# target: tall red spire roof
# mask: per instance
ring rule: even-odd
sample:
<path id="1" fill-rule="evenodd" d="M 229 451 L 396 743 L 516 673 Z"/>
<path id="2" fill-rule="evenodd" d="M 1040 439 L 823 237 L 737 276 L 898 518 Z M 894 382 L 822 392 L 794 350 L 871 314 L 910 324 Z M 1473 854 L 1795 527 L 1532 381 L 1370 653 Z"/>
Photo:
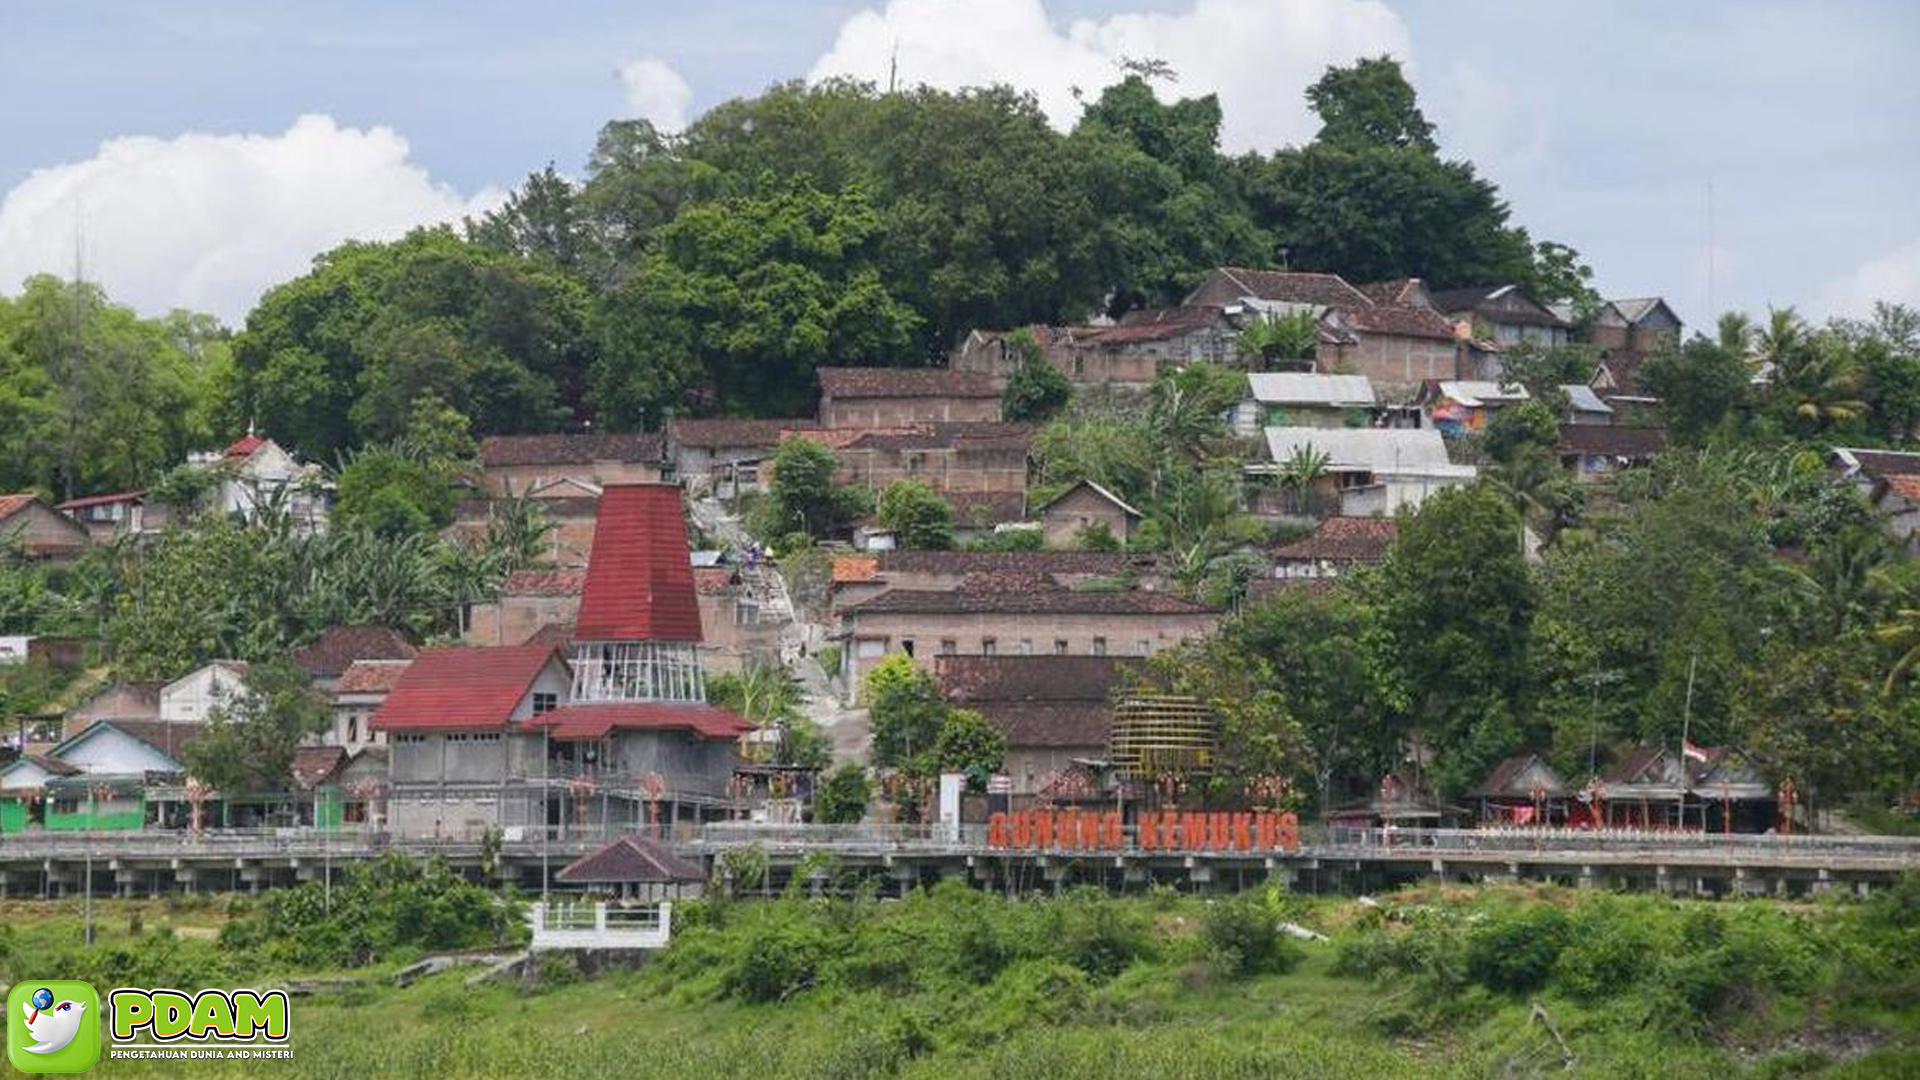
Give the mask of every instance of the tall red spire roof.
<path id="1" fill-rule="evenodd" d="M 665 484 L 608 485 L 603 491 L 574 639 L 580 642 L 658 641 L 695 643 L 703 640 L 678 487 Z"/>

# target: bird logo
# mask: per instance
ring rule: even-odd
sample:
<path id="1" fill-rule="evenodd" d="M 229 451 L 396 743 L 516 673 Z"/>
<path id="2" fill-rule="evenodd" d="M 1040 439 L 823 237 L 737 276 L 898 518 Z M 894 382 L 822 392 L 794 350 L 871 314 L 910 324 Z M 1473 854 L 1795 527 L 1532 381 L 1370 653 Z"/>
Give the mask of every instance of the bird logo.
<path id="1" fill-rule="evenodd" d="M 54 1001 L 50 990 L 42 988 L 35 992 L 31 1001 L 21 1003 L 30 1037 L 35 1043 L 24 1048 L 29 1052 L 42 1055 L 56 1053 L 69 1045 L 79 1031 L 86 1008 L 86 1003 L 69 1000 Z"/>

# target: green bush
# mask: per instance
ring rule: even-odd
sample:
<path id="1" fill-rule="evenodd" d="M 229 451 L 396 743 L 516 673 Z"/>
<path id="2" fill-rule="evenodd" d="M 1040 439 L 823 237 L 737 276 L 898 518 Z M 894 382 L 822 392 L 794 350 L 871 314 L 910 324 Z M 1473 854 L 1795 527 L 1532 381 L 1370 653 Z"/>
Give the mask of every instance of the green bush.
<path id="1" fill-rule="evenodd" d="M 1202 922 L 1202 933 L 1210 957 L 1221 972 L 1229 977 L 1245 977 L 1291 971 L 1304 957 L 1302 950 L 1280 932 L 1277 916 L 1256 900 L 1240 897 L 1209 904 Z"/>
<path id="2" fill-rule="evenodd" d="M 1492 916 L 1469 934 L 1466 952 L 1466 968 L 1469 978 L 1490 989 L 1506 993 L 1526 993 L 1538 989 L 1547 983 L 1567 941 L 1569 930 L 1568 919 L 1564 913 L 1553 907 L 1536 907 Z"/>

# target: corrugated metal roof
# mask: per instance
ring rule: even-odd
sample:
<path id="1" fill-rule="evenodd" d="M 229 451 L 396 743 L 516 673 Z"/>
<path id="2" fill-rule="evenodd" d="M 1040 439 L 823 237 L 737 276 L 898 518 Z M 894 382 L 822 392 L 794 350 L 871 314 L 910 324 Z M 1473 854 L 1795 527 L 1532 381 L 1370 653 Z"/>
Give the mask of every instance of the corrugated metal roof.
<path id="1" fill-rule="evenodd" d="M 1517 384 L 1504 385 L 1498 382 L 1489 380 L 1446 380 L 1439 383 L 1439 392 L 1462 405 L 1475 406 L 1490 402 L 1513 402 L 1530 400 L 1530 395 L 1524 387 Z"/>
<path id="2" fill-rule="evenodd" d="M 1610 414 L 1614 411 L 1591 387 L 1583 384 L 1566 384 L 1558 387 L 1567 397 L 1573 409 L 1582 412 Z"/>
<path id="3" fill-rule="evenodd" d="M 679 489 L 668 484 L 610 485 L 603 493 L 574 637 L 576 641 L 649 641 L 700 642 L 702 634 Z"/>
<path id="4" fill-rule="evenodd" d="M 1276 463 L 1290 459 L 1297 447 L 1308 446 L 1330 457 L 1330 467 L 1338 470 L 1392 473 L 1397 468 L 1446 466 L 1450 464 L 1444 441 L 1438 431 L 1431 429 L 1404 429 L 1273 427 L 1265 429 L 1270 455 Z"/>
<path id="5" fill-rule="evenodd" d="M 1264 372 L 1249 374 L 1248 378 L 1252 396 L 1262 403 L 1285 404 L 1366 405 L 1377 401 L 1374 390 L 1368 376 L 1349 374 L 1323 374 L 1288 372 Z"/>

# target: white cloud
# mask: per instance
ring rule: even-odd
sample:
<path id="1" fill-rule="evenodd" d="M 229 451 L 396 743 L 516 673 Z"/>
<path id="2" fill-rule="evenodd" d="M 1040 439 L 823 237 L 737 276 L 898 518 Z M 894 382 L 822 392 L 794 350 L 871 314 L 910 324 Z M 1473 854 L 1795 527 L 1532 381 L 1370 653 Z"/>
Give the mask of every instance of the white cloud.
<path id="1" fill-rule="evenodd" d="M 1860 317 L 1869 314 L 1875 301 L 1920 306 L 1920 239 L 1870 260 L 1825 287 L 1821 295 L 1822 306 L 1826 315 Z"/>
<path id="2" fill-rule="evenodd" d="M 1228 151 L 1264 150 L 1309 140 L 1318 128 L 1301 94 L 1329 65 L 1386 53 L 1405 59 L 1411 56 L 1409 32 L 1398 16 L 1378 0 L 1196 0 L 1190 9 L 1178 14 L 1132 13 L 1076 21 L 1061 31 L 1049 18 L 1041 0 L 890 0 L 883 9 L 861 11 L 842 24 L 835 43 L 810 71 L 810 82 L 841 75 L 885 86 L 897 45 L 899 83 L 951 88 L 1003 82 L 1033 93 L 1052 122 L 1065 129 L 1081 115 L 1075 87 L 1089 100 L 1123 76 L 1118 64 L 1124 58 L 1163 60 L 1178 74 L 1178 81 L 1155 86 L 1162 99 L 1217 92 L 1223 107 L 1222 143 Z"/>
<path id="3" fill-rule="evenodd" d="M 32 273 L 72 274 L 77 231 L 83 242 L 83 272 L 117 300 L 154 314 L 179 306 L 214 313 L 230 323 L 238 323 L 267 287 L 305 272 L 314 256 L 348 239 L 390 239 L 420 224 L 454 220 L 498 202 L 500 194 L 489 191 L 470 198 L 430 179 L 425 169 L 410 160 L 406 139 L 386 127 L 343 128 L 327 115 L 304 115 L 279 135 L 188 134 L 169 139 L 139 136 L 110 139 L 88 160 L 34 171 L 0 200 L 0 290 L 11 291 Z"/>
<path id="4" fill-rule="evenodd" d="M 617 73 L 624 89 L 628 111 L 635 117 L 646 120 L 663 132 L 678 132 L 686 127 L 693 96 L 692 89 L 682 76 L 670 66 L 657 58 L 646 58 L 621 64 Z"/>

